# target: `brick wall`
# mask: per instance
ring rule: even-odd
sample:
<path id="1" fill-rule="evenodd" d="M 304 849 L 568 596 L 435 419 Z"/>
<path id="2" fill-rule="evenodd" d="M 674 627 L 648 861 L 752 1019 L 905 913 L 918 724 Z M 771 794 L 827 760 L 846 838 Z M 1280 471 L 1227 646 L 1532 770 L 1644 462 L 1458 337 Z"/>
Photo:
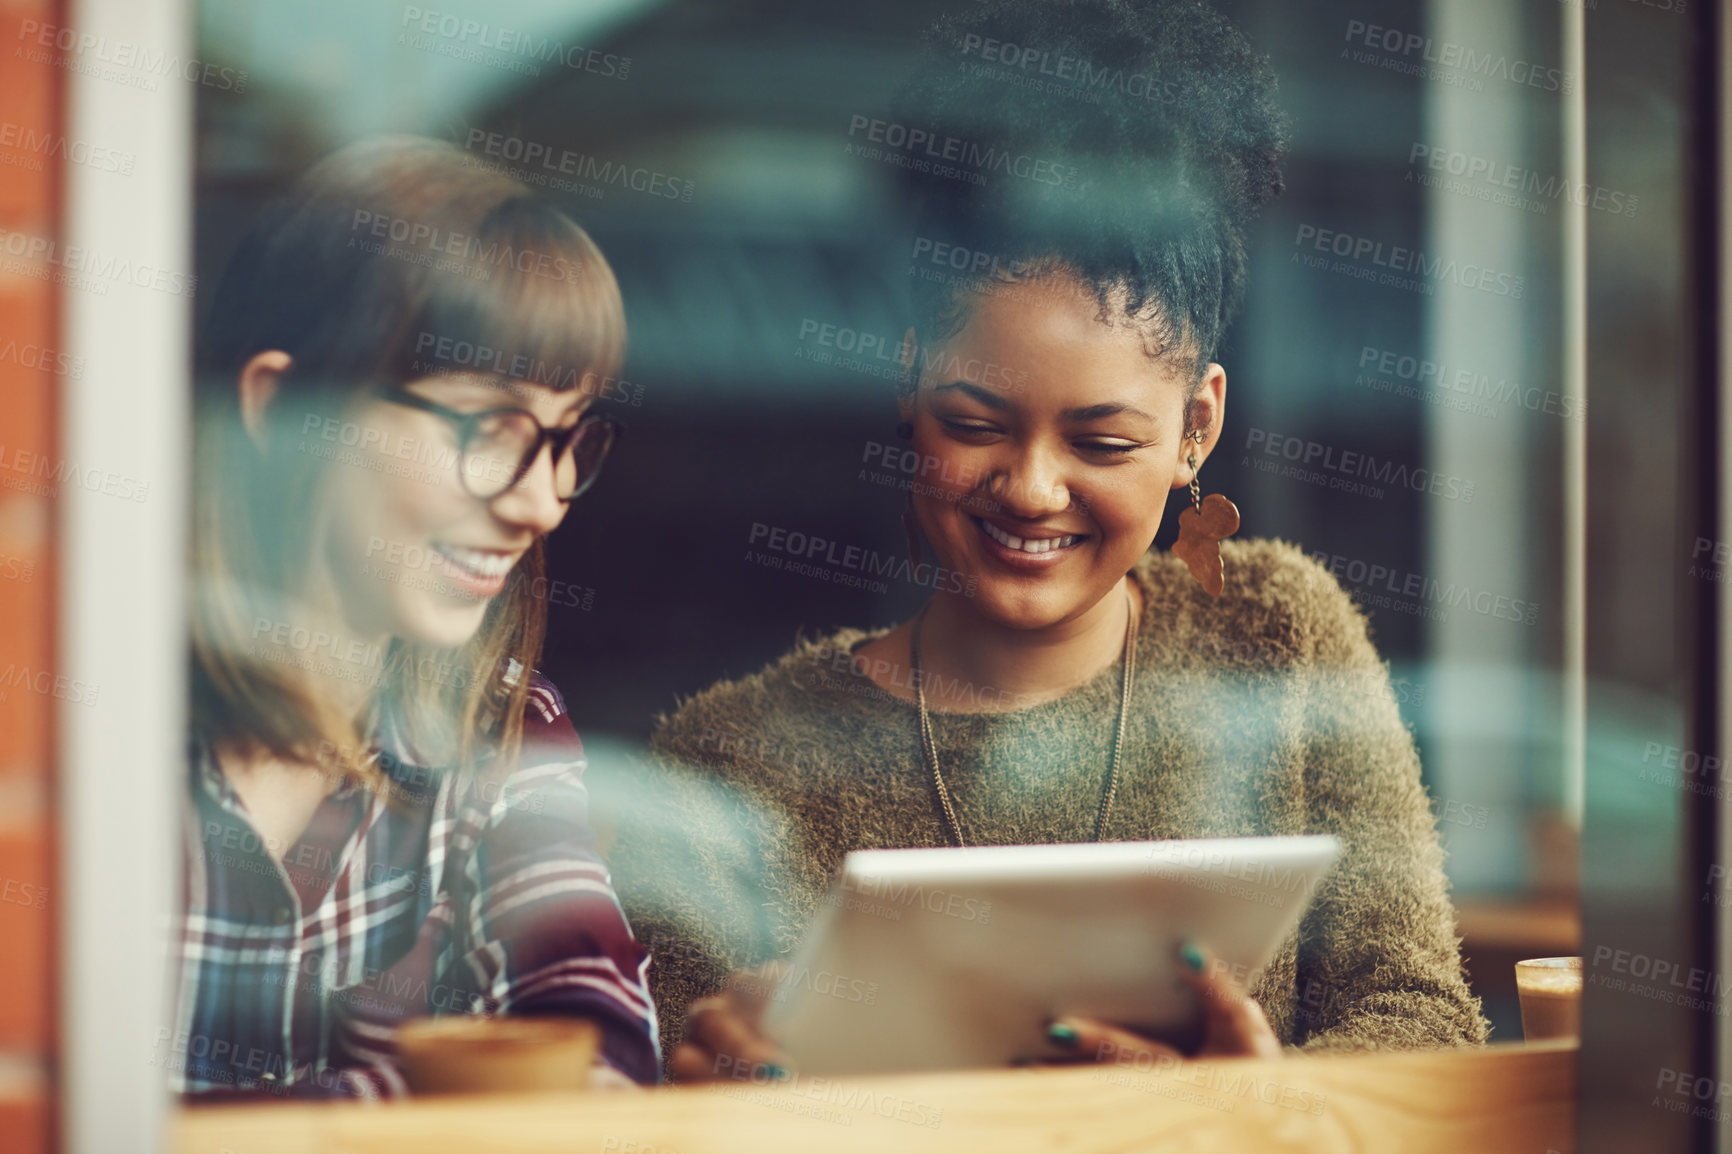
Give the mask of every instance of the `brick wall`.
<path id="1" fill-rule="evenodd" d="M 53 1141 L 53 1098 L 56 922 L 51 774 L 56 699 L 32 684 L 53 685 L 55 620 L 54 499 L 29 487 L 53 484 L 29 477 L 29 454 L 57 457 L 57 394 L 68 366 L 53 355 L 59 350 L 57 293 L 43 266 L 12 256 L 5 241 L 15 233 L 49 238 L 56 234 L 61 171 L 54 143 L 60 140 L 65 74 L 12 53 L 24 21 L 63 23 L 56 0 L 8 0 L 0 5 L 0 1153 L 47 1154 Z"/>

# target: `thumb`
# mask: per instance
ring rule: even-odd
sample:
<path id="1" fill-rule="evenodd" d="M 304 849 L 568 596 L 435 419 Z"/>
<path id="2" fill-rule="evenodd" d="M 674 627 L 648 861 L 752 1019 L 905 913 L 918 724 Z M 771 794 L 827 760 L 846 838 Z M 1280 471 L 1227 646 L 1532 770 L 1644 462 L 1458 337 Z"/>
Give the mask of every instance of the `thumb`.
<path id="1" fill-rule="evenodd" d="M 753 970 L 736 972 L 730 976 L 727 986 L 728 997 L 735 1012 L 746 1021 L 755 1026 L 760 1020 L 764 1010 L 786 979 L 789 969 L 785 963 L 771 962 Z"/>
<path id="2" fill-rule="evenodd" d="M 1186 980 L 1196 993 L 1204 1018 L 1204 1039 L 1197 1056 L 1274 1056 L 1280 1054 L 1280 1045 L 1261 1007 L 1231 975 L 1228 967 L 1216 960 L 1207 948 L 1188 942 L 1180 951 Z"/>

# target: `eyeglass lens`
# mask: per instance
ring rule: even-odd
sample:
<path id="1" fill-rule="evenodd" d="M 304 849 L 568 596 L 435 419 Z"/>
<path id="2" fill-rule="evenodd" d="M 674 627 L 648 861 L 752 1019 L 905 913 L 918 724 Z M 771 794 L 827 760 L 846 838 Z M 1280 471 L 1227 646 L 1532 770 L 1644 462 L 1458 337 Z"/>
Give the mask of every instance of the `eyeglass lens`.
<path id="1" fill-rule="evenodd" d="M 464 447 L 462 469 L 466 487 L 475 496 L 486 500 L 510 489 L 534 464 L 533 457 L 540 445 L 540 430 L 533 418 L 524 412 L 493 413 L 478 423 Z M 558 454 L 554 464 L 555 492 L 562 499 L 572 499 L 594 482 L 613 440 L 612 425 L 606 421 L 586 421 Z"/>

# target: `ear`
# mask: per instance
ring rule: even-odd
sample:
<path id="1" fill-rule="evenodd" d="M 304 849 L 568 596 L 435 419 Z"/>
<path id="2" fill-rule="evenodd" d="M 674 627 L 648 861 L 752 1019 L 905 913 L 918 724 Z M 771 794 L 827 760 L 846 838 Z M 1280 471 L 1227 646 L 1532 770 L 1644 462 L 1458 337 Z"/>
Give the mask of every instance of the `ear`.
<path id="1" fill-rule="evenodd" d="M 1203 379 L 1185 410 L 1186 431 L 1196 430 L 1202 434 L 1200 444 L 1186 437 L 1181 439 L 1178 449 L 1175 472 L 1171 487 L 1176 489 L 1188 486 L 1195 475 L 1187 459 L 1194 453 L 1199 469 L 1215 447 L 1223 430 L 1226 381 L 1225 369 L 1212 361 L 1205 369 Z"/>
<path id="2" fill-rule="evenodd" d="M 280 350 L 267 350 L 256 354 L 242 367 L 238 380 L 240 415 L 247 433 L 262 451 L 267 441 L 265 423 L 266 410 L 277 394 L 280 378 L 292 366 L 292 357 Z"/>
<path id="3" fill-rule="evenodd" d="M 911 325 L 905 332 L 900 351 L 900 364 L 905 380 L 914 366 L 917 353 L 916 333 Z M 898 404 L 899 420 L 912 423 L 915 406 L 915 398 L 918 391 L 918 379 L 916 378 L 912 389 L 898 391 Z"/>

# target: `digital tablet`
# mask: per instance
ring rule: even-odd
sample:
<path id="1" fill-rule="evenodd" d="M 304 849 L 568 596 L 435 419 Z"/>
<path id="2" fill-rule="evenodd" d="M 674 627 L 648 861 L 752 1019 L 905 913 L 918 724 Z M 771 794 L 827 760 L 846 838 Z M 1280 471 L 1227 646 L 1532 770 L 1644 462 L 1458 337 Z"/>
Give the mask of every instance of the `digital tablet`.
<path id="1" fill-rule="evenodd" d="M 1341 850 L 1330 835 L 1206 840 L 860 851 L 848 854 L 780 985 L 769 997 L 762 1026 L 804 1074 L 842 1074 L 997 1066 L 1055 1054 L 1043 1035 L 1047 1021 L 1064 1014 L 1096 1017 L 1189 1048 L 1200 1038 L 1200 1008 L 1180 974 L 1177 950 L 1186 940 L 1202 944 L 1244 982 L 1259 972 L 1296 925 Z"/>

